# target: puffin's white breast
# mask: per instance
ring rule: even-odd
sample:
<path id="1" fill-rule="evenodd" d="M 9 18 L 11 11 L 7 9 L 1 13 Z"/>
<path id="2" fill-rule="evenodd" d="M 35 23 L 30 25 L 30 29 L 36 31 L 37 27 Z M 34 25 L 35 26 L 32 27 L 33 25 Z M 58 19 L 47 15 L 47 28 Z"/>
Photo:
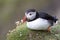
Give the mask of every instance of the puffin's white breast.
<path id="1" fill-rule="evenodd" d="M 50 23 L 48 22 L 49 21 L 41 18 L 39 18 L 35 20 L 30 22 L 27 22 L 27 26 L 29 29 L 38 30 L 46 30 L 50 25 Z"/>

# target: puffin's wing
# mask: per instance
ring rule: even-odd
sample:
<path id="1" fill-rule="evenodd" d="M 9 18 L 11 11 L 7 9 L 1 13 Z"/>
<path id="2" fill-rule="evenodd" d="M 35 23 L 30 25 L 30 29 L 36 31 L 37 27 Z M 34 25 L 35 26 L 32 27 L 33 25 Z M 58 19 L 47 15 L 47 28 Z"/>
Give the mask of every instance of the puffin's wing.
<path id="1" fill-rule="evenodd" d="M 54 17 L 44 12 L 39 12 L 39 17 L 47 20 L 51 20 L 55 22 L 57 19 Z"/>

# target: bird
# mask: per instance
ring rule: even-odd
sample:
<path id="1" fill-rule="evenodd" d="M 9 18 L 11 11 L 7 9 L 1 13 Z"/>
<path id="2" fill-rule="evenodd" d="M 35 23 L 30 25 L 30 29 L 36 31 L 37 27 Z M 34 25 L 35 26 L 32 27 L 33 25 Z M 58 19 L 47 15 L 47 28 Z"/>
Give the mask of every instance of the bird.
<path id="1" fill-rule="evenodd" d="M 27 28 L 34 30 L 45 30 L 50 31 L 52 26 L 54 25 L 54 22 L 55 24 L 57 20 L 58 22 L 58 18 L 48 14 L 48 13 L 41 11 L 43 12 L 39 12 L 35 10 L 37 9 L 28 9 L 27 11 L 26 9 L 25 15 L 22 19 L 22 21 L 21 19 L 22 23 L 26 22 Z"/>

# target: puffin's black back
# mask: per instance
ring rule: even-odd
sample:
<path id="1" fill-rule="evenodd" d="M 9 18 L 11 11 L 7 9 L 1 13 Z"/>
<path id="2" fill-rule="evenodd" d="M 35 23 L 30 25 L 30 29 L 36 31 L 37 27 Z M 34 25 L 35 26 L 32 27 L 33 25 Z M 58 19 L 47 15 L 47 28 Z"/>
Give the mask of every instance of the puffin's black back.
<path id="1" fill-rule="evenodd" d="M 52 20 L 50 21 L 56 22 L 58 19 L 55 17 L 48 14 L 44 12 L 38 12 L 37 15 L 38 17 L 48 20 Z"/>

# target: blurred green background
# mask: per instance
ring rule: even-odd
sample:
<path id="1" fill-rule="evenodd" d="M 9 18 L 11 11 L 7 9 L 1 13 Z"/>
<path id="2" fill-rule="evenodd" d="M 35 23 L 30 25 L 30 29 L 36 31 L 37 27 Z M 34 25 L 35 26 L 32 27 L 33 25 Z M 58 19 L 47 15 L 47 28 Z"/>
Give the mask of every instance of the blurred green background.
<path id="1" fill-rule="evenodd" d="M 24 16 L 24 13 L 26 10 L 27 9 L 33 8 L 39 11 L 43 11 L 48 13 L 52 15 L 56 15 L 59 19 L 60 15 L 60 0 L 0 0 L 0 40 L 5 40 L 7 32 L 12 29 L 16 27 L 15 22 L 20 19 Z"/>

